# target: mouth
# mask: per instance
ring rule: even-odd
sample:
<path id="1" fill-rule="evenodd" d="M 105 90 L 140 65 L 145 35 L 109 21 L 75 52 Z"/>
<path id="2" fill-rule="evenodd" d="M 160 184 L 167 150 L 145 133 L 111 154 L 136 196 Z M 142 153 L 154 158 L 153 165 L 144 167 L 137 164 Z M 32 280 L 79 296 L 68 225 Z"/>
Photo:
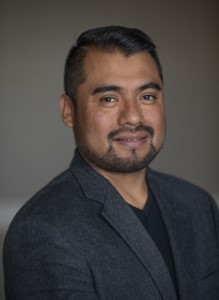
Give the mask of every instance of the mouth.
<path id="1" fill-rule="evenodd" d="M 129 148 L 136 148 L 142 146 L 146 141 L 148 137 L 148 135 L 144 134 L 145 135 L 140 134 L 136 135 L 128 135 L 120 136 L 114 139 L 114 141 L 125 146 Z"/>
<path id="2" fill-rule="evenodd" d="M 108 136 L 109 141 L 114 144 L 119 145 L 126 149 L 140 149 L 144 147 L 148 144 L 148 140 L 154 137 L 154 131 L 152 127 L 141 125 L 140 125 L 133 128 L 134 127 L 127 127 L 121 128 L 117 130 L 111 131 Z"/>

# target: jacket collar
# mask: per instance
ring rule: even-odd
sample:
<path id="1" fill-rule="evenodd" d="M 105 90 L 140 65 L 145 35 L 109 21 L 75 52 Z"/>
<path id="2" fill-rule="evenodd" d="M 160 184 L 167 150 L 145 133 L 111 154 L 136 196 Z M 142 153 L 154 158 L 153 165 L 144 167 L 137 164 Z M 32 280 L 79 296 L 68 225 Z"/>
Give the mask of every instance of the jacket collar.
<path id="1" fill-rule="evenodd" d="M 77 179 L 86 197 L 102 203 L 104 204 L 106 196 L 106 194 L 109 184 L 108 180 L 106 179 L 87 164 L 77 149 L 75 151 L 75 155 L 71 163 L 70 167 L 70 171 L 72 171 L 74 175 Z"/>

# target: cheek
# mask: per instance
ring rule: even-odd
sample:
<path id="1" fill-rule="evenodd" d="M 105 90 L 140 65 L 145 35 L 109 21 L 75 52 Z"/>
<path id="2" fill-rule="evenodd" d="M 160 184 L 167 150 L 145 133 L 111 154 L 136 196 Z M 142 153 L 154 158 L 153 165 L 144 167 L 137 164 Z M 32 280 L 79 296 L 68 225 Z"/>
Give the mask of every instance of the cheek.
<path id="1" fill-rule="evenodd" d="M 165 128 L 165 114 L 163 110 L 159 112 L 158 112 L 156 116 L 156 119 L 157 127 L 161 129 L 159 130 L 164 130 Z"/>
<path id="2" fill-rule="evenodd" d="M 91 115 L 91 125 L 92 127 L 92 123 L 97 129 L 97 130 L 109 132 L 113 127 L 115 116 L 114 116 L 108 112 L 96 112 L 92 114 Z"/>
<path id="3" fill-rule="evenodd" d="M 94 139 L 97 141 L 102 139 L 106 139 L 107 136 L 110 131 L 110 126 L 111 128 L 110 121 L 112 119 L 110 119 L 103 113 L 94 112 L 89 114 L 88 119 L 86 123 L 87 132 L 88 139 L 90 136 L 90 139 Z"/>
<path id="4" fill-rule="evenodd" d="M 146 117 L 145 118 L 146 123 L 148 122 L 155 130 L 159 130 L 160 129 L 164 126 L 165 122 L 165 113 L 163 108 L 161 107 L 159 107 L 150 111 L 146 111 L 145 114 Z"/>
<path id="5" fill-rule="evenodd" d="M 148 113 L 148 118 L 146 118 L 148 122 L 148 125 L 152 127 L 154 130 L 154 140 L 159 143 L 163 141 L 165 133 L 165 126 L 166 128 L 165 122 L 166 124 L 165 117 L 165 112 L 163 108 L 162 107 L 160 108 L 155 110 L 149 114 Z"/>
<path id="6" fill-rule="evenodd" d="M 155 127 L 154 130 L 155 128 L 155 135 L 158 142 L 159 143 L 163 143 L 163 142 L 165 135 L 166 127 L 166 123 L 165 114 L 163 110 L 162 112 L 161 112 L 157 115 Z"/>

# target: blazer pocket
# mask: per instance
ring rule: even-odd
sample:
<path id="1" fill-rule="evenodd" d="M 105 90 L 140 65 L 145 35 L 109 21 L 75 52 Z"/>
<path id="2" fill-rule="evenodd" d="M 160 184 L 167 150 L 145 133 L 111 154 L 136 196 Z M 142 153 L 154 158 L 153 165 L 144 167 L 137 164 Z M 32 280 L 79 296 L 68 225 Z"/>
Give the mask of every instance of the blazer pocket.
<path id="1" fill-rule="evenodd" d="M 207 277 L 198 282 L 198 288 L 200 296 L 200 300 L 218 300 L 219 298 L 219 271 L 217 271 Z"/>

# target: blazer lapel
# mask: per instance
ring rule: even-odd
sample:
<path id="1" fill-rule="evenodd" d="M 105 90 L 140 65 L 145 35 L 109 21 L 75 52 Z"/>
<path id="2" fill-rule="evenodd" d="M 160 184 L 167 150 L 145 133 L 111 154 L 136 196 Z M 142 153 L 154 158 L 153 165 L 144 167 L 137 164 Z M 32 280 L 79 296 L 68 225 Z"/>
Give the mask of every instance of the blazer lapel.
<path id="1" fill-rule="evenodd" d="M 193 228 L 192 221 L 189 217 L 184 205 L 180 205 L 181 202 L 177 201 L 176 195 L 171 195 L 171 190 L 163 188 L 162 183 L 158 182 L 148 175 L 150 186 L 157 200 L 166 228 L 169 238 L 174 260 L 176 275 L 178 287 L 179 297 L 182 300 L 192 299 L 196 299 L 195 287 L 194 282 L 194 276 L 193 271 L 192 264 L 196 259 L 195 255 L 195 251 L 191 249 L 192 241 L 192 236 L 194 236 L 192 233 Z"/>
<path id="2" fill-rule="evenodd" d="M 102 215 L 114 228 L 132 250 L 144 266 L 152 278 L 160 293 L 163 299 L 170 300 L 177 299 L 171 278 L 168 270 L 163 258 L 155 244 L 143 226 L 131 209 L 114 188 L 110 186 L 108 189 L 104 206 L 102 211 Z"/>

